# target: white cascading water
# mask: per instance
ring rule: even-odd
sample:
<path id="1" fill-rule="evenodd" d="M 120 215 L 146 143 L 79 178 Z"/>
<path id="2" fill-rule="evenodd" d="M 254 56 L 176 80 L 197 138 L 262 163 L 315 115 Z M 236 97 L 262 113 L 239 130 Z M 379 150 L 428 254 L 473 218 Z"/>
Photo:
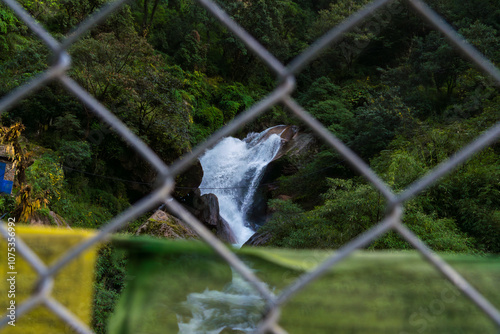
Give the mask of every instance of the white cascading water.
<path id="1" fill-rule="evenodd" d="M 281 138 L 278 134 L 265 135 L 270 129 L 260 133 L 251 133 L 243 140 L 230 137 L 224 138 L 213 148 L 205 153 L 200 159 L 204 174 L 200 187 L 201 194 L 213 193 L 218 197 L 221 217 L 227 221 L 236 237 L 238 246 L 244 244 L 254 233 L 246 219 L 256 191 L 266 166 L 274 159 L 281 146 Z"/>
<path id="2" fill-rule="evenodd" d="M 213 148 L 205 153 L 200 159 L 204 174 L 200 189 L 202 194 L 213 193 L 218 197 L 221 216 L 227 221 L 237 240 L 236 246 L 240 247 L 251 237 L 254 232 L 249 225 L 246 218 L 251 207 L 254 196 L 266 166 L 274 159 L 282 144 L 281 137 L 276 134 L 266 135 L 270 128 L 263 132 L 250 134 L 243 140 L 230 137 L 223 139 Z M 234 271 L 232 281 L 226 285 L 222 291 L 206 290 L 201 293 L 191 293 L 183 304 L 191 311 L 192 315 L 188 320 L 178 316 L 179 334 L 218 334 L 225 329 L 237 330 L 246 333 L 252 333 L 257 326 L 265 306 L 265 302 L 250 284 Z"/>

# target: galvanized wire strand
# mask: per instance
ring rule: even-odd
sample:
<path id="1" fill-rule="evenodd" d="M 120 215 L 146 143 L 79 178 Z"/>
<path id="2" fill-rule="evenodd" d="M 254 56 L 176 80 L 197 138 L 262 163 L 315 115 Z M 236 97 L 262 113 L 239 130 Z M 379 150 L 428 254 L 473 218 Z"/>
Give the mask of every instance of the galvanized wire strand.
<path id="1" fill-rule="evenodd" d="M 60 74 L 68 69 L 70 65 L 70 57 L 65 53 L 60 53 L 60 61 L 54 65 L 44 72 L 41 73 L 23 85 L 18 87 L 13 90 L 7 95 L 0 100 L 0 113 L 5 111 L 12 107 L 22 99 L 29 95 L 34 93 L 41 88 L 50 81 L 59 76 Z"/>
<path id="2" fill-rule="evenodd" d="M 79 244 L 67 251 L 62 258 L 48 268 L 48 269 L 44 274 L 40 275 L 40 280 L 42 280 L 48 276 L 52 276 L 60 270 L 79 255 L 90 247 L 107 238 L 111 232 L 118 230 L 119 228 L 153 208 L 154 206 L 160 204 L 165 199 L 172 188 L 172 184 L 167 184 L 167 185 L 147 196 L 117 216 L 101 228 L 97 234 L 83 241 Z"/>
<path id="3" fill-rule="evenodd" d="M 267 287 L 246 265 L 202 224 L 188 211 L 179 203 L 171 197 L 164 204 L 175 214 L 185 222 L 209 245 L 235 270 L 254 287 L 264 300 L 266 300 L 269 308 L 274 307 L 275 299 L 273 295 Z"/>
<path id="4" fill-rule="evenodd" d="M 255 54 L 269 67 L 278 74 L 279 78 L 285 78 L 288 73 L 286 69 L 280 61 L 278 60 L 265 48 L 250 34 L 242 28 L 233 20 L 230 17 L 226 12 L 221 9 L 213 2 L 209 0 L 196 0 L 232 32 Z"/>
<path id="5" fill-rule="evenodd" d="M 461 291 L 466 296 L 471 300 L 500 327 L 500 311 L 493 305 L 465 279 L 447 263 L 429 248 L 410 230 L 404 224 L 399 224 L 394 227 L 397 232 L 402 236 L 415 248 L 420 252 L 425 259 L 429 262 Z"/>
<path id="6" fill-rule="evenodd" d="M 47 271 L 47 267 L 45 264 L 31 248 L 16 234 L 15 238 L 16 252 L 20 254 L 39 275 L 43 274 Z M 9 234 L 4 222 L 2 221 L 0 224 L 0 232 L 3 237 L 7 240 L 10 238 Z"/>
<path id="7" fill-rule="evenodd" d="M 395 202 L 395 196 L 391 190 L 387 186 L 373 171 L 365 162 L 340 140 L 324 127 L 323 124 L 316 119 L 307 112 L 289 96 L 288 96 L 283 99 L 284 104 L 292 110 L 294 114 L 307 124 L 310 128 L 328 144 L 343 156 L 347 162 L 379 190 L 387 200 L 391 203 Z"/>
<path id="8" fill-rule="evenodd" d="M 242 126 L 273 106 L 282 101 L 283 97 L 292 92 L 295 87 L 295 78 L 289 75 L 283 83 L 273 91 L 270 94 L 236 117 L 228 124 L 216 132 L 204 142 L 200 144 L 189 153 L 188 153 L 173 163 L 170 167 L 171 174 L 175 176 L 183 172 L 194 162 L 196 158 L 203 154 L 206 150 L 217 144 L 219 140 L 226 136 L 230 135 L 236 131 Z"/>
<path id="9" fill-rule="evenodd" d="M 289 333 L 280 326 L 276 323 L 274 323 L 270 329 L 274 334 L 287 334 Z M 277 320 L 279 320 L 278 318 Z"/>
<path id="10" fill-rule="evenodd" d="M 427 174 L 409 186 L 397 197 L 396 201 L 400 203 L 406 201 L 415 196 L 426 188 L 430 186 L 443 176 L 451 172 L 476 154 L 496 141 L 500 136 L 500 123 L 497 124 L 481 135 L 468 145 L 448 159 L 441 163 Z"/>
<path id="11" fill-rule="evenodd" d="M 63 75 L 59 79 L 66 89 L 92 110 L 106 123 L 112 128 L 146 160 L 156 169 L 161 177 L 166 177 L 168 173 L 168 169 L 164 163 L 152 150 L 152 149 L 141 140 L 117 117 L 72 79 L 70 77 Z"/>
<path id="12" fill-rule="evenodd" d="M 79 24 L 75 30 L 69 33 L 67 37 L 62 42 L 61 48 L 64 49 L 70 48 L 69 47 L 92 28 L 102 22 L 110 15 L 114 12 L 120 9 L 124 4 L 131 0 L 118 0 L 107 4 L 96 12 L 87 18 L 86 20 Z"/>
<path id="13" fill-rule="evenodd" d="M 277 334 L 289 334 L 285 330 L 278 326 L 277 323 L 280 317 L 281 311 L 279 307 L 275 307 L 277 308 L 270 309 L 266 316 L 260 323 L 256 330 L 253 332 L 256 334 L 264 334 L 270 332 Z"/>
<path id="14" fill-rule="evenodd" d="M 31 295 L 30 298 L 25 301 L 22 302 L 16 309 L 16 320 L 20 318 L 22 316 L 42 303 L 43 303 L 46 296 L 38 295 Z M 7 326 L 7 325 L 10 320 L 11 319 L 6 316 L 5 316 L 0 319 L 0 328 Z"/>
<path id="15" fill-rule="evenodd" d="M 326 272 L 334 267 L 338 263 L 353 253 L 357 249 L 364 247 L 393 228 L 398 224 L 400 224 L 400 220 L 403 210 L 401 206 L 395 206 L 389 215 L 379 223 L 367 231 L 364 232 L 337 250 L 334 255 L 320 264 L 311 271 L 302 275 L 293 283 L 286 288 L 277 298 L 275 307 L 278 307 L 282 305 L 294 295 L 319 278 Z"/>
<path id="16" fill-rule="evenodd" d="M 55 314 L 63 321 L 69 325 L 76 333 L 83 334 L 93 334 L 94 332 L 85 324 L 77 317 L 64 306 L 50 296 L 44 299 L 44 304 Z"/>
<path id="17" fill-rule="evenodd" d="M 309 63 L 321 54 L 321 52 L 331 44 L 340 41 L 343 37 L 345 33 L 349 32 L 378 9 L 390 3 L 395 0 L 377 0 L 368 4 L 360 10 L 343 21 L 316 41 L 305 51 L 290 62 L 287 68 L 291 73 L 298 73 Z"/>
<path id="18" fill-rule="evenodd" d="M 443 33 L 450 43 L 455 46 L 456 49 L 466 57 L 487 75 L 494 79 L 497 86 L 500 86 L 500 70 L 490 61 L 460 35 L 444 20 L 424 2 L 420 0 L 407 0 L 412 7 L 425 19 L 438 30 Z"/>
<path id="19" fill-rule="evenodd" d="M 50 294 L 53 288 L 54 282 L 53 277 L 48 277 L 42 281 L 38 284 L 36 284 L 31 296 L 28 300 L 22 302 L 16 311 L 16 318 L 18 318 L 46 300 L 46 299 Z M 0 328 L 8 323 L 9 319 L 6 315 L 0 322 Z"/>

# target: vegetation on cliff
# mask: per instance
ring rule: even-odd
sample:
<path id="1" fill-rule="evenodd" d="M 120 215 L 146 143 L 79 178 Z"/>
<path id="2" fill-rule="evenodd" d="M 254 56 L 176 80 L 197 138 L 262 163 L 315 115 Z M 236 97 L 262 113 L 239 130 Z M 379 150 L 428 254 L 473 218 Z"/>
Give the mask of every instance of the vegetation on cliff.
<path id="1" fill-rule="evenodd" d="M 395 4 L 378 12 L 340 42 L 338 46 L 327 50 L 298 75 L 297 101 L 371 165 L 394 189 L 402 189 L 462 147 L 498 120 L 499 95 L 486 76 L 472 67 L 447 43 L 442 35 L 429 27 L 404 4 Z M 81 39 L 69 50 L 73 60 L 70 75 L 121 119 L 167 163 L 172 162 L 261 98 L 275 86 L 273 75 L 244 45 L 192 0 L 180 0 L 165 2 L 144 0 L 127 5 Z M 98 227 L 152 189 L 155 176 L 152 169 L 86 107 L 57 84 L 52 83 L 31 95 L 2 116 L 4 144 L 19 148 L 12 152 L 19 169 L 15 191 L 18 201 L 3 200 L 3 210 L 28 220 L 31 213 L 49 208 L 58 212 L 74 226 Z M 291 158 L 273 195 L 287 195 L 289 203 L 271 202 L 275 215 L 266 229 L 279 229 L 280 215 L 301 211 L 295 218 L 303 223 L 297 230 L 290 225 L 276 235 L 272 244 L 296 247 L 336 247 L 379 220 L 383 204 L 375 191 L 354 173 L 336 153 L 318 143 L 302 158 Z M 457 247 L 442 246 L 437 248 L 461 251 L 464 243 L 479 251 L 496 252 L 500 250 L 498 204 L 498 145 L 494 145 L 411 203 L 407 211 L 426 218 L 433 227 L 426 230 L 431 240 L 443 222 L 446 231 L 457 236 Z M 322 34 L 364 5 L 368 1 L 266 1 L 236 2 L 221 0 L 220 5 L 279 59 L 286 63 L 303 51 Z M 1 96 L 47 69 L 50 60 L 48 49 L 3 5 L 0 18 L 2 35 L 0 69 L 5 84 L 0 87 Z M 444 0 L 429 2 L 450 24 L 496 64 L 500 59 L 499 12 L 493 1 L 482 1 L 480 6 Z M 106 2 L 98 0 L 57 2 L 20 1 L 57 38 L 70 32 L 72 27 Z M 303 126 L 279 105 L 239 131 L 258 130 L 281 123 Z M 353 217 L 324 215 L 331 205 L 346 207 L 356 202 L 371 203 L 373 197 L 378 198 L 365 214 L 361 208 Z M 301 230 L 312 231 L 320 225 L 317 238 L 302 238 Z M 404 247 L 401 243 L 382 243 L 375 247 Z M 338 241 L 325 226 L 343 235 Z M 145 218 L 132 225 L 136 229 Z M 295 237 L 301 243 L 287 242 Z"/>

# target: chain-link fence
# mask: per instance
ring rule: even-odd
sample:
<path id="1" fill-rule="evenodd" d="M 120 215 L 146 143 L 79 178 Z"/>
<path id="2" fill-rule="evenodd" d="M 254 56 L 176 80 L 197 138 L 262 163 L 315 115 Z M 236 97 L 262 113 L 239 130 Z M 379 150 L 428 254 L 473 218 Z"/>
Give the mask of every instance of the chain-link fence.
<path id="1" fill-rule="evenodd" d="M 76 246 L 61 257 L 55 264 L 48 266 L 20 239 L 16 237 L 16 249 L 38 274 L 39 279 L 31 297 L 19 306 L 16 314 L 18 318 L 42 303 L 80 334 L 93 332 L 65 307 L 51 296 L 54 275 L 88 248 L 109 236 L 114 231 L 161 203 L 165 203 L 167 207 L 193 228 L 221 257 L 254 286 L 267 303 L 267 311 L 256 332 L 287 333 L 279 326 L 279 310 L 292 296 L 358 249 L 365 246 L 391 230 L 396 231 L 423 255 L 425 259 L 429 262 L 471 300 L 500 327 L 500 311 L 440 257 L 430 249 L 411 231 L 401 221 L 403 204 L 456 168 L 476 153 L 493 143 L 500 134 L 500 123 L 496 124 L 454 155 L 397 195 L 378 177 L 370 167 L 295 101 L 291 96 L 295 88 L 295 75 L 316 57 L 326 48 L 340 42 L 344 34 L 354 29 L 367 18 L 382 9 L 388 10 L 397 3 L 390 0 L 375 0 L 332 29 L 286 66 L 279 61 L 255 39 L 234 21 L 211 0 L 198 0 L 202 6 L 233 33 L 259 58 L 276 73 L 278 84 L 271 93 L 247 110 L 180 159 L 168 166 L 142 141 L 102 104 L 65 73 L 71 68 L 71 57 L 67 52 L 68 48 L 91 28 L 104 20 L 127 1 L 121 0 L 110 3 L 84 21 L 60 43 L 49 33 L 14 0 L 1 0 L 50 48 L 54 60 L 50 68 L 27 83 L 12 91 L 0 101 L 0 112 L 4 111 L 53 80 L 57 81 L 96 114 L 124 139 L 158 171 L 158 187 L 149 195 L 107 223 L 96 235 Z M 288 108 L 380 191 L 387 201 L 387 213 L 384 219 L 372 228 L 349 242 L 315 269 L 303 275 L 275 297 L 246 265 L 180 204 L 170 196 L 174 188 L 174 178 L 185 170 L 206 150 L 276 104 L 283 104 Z M 500 72 L 495 66 L 464 39 L 422 0 L 405 0 L 409 5 L 435 28 L 445 35 L 451 44 L 494 81 L 495 85 L 500 85 Z M 8 231 L 5 224 L 0 224 L 0 232 L 8 239 Z M 5 316 L 0 323 L 0 329 L 8 324 L 9 318 Z"/>

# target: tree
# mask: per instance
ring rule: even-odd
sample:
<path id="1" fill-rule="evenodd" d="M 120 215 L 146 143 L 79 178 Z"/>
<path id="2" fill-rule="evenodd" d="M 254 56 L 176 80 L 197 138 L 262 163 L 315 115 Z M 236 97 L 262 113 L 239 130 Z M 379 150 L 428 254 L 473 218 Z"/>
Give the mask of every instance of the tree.
<path id="1" fill-rule="evenodd" d="M 462 28 L 459 31 L 463 36 L 489 59 L 495 63 L 500 61 L 500 50 L 497 48 L 500 43 L 500 35 L 498 30 L 477 20 L 477 21 Z"/>
<path id="2" fill-rule="evenodd" d="M 134 32 L 119 37 L 114 33 L 102 33 L 93 38 L 88 38 L 74 46 L 73 50 L 75 59 L 74 75 L 79 82 L 93 95 L 110 109 L 115 111 L 129 127 L 130 127 L 167 161 L 184 152 L 189 148 L 189 115 L 187 109 L 174 98 L 175 90 L 180 84 L 177 79 L 169 74 L 162 63 L 161 57 L 154 54 L 154 51 L 144 38 L 140 37 Z M 87 130 L 95 121 L 93 114 L 87 110 Z"/>
<path id="3" fill-rule="evenodd" d="M 289 201 L 272 200 L 269 204 L 274 213 L 270 221 L 258 231 L 272 235 L 271 245 L 295 248 L 338 248 L 345 244 L 383 219 L 384 208 L 383 197 L 372 187 L 356 180 L 328 179 L 329 190 L 322 195 L 325 200 L 324 204 L 306 212 L 299 206 Z M 469 252 L 473 251 L 474 240 L 459 230 L 455 221 L 450 218 L 441 218 L 434 212 L 426 213 L 421 202 L 409 202 L 406 206 L 403 222 L 425 242 L 436 251 Z M 378 239 L 369 247 L 377 249 L 412 249 L 409 244 L 394 234 L 389 234 Z"/>
<path id="4" fill-rule="evenodd" d="M 434 86 L 436 92 L 440 93 L 449 100 L 451 98 L 453 91 L 456 87 L 459 74 L 468 67 L 451 46 L 446 41 L 440 33 L 432 30 L 428 35 L 423 38 L 415 37 L 415 46 L 409 60 L 413 70 L 413 72 L 419 83 L 425 86 Z"/>
<path id="5" fill-rule="evenodd" d="M 32 164 L 33 153 L 28 150 L 26 143 L 21 137 L 22 133 L 25 128 L 23 124 L 17 123 L 9 127 L 0 127 L 0 142 L 5 145 L 6 151 L 13 161 L 13 167 L 16 171 L 16 181 L 18 187 L 22 187 L 26 182 L 26 169 Z"/>
<path id="6" fill-rule="evenodd" d="M 194 30 L 187 34 L 186 35 L 184 40 L 181 44 L 179 49 L 175 55 L 175 58 L 178 63 L 181 64 L 184 69 L 191 71 L 200 71 L 205 72 L 207 59 L 206 58 L 207 49 L 201 42 L 201 38 L 199 32 Z"/>
<path id="7" fill-rule="evenodd" d="M 28 149 L 26 142 L 24 142 L 21 136 L 24 127 L 21 123 L 17 123 L 8 128 L 0 128 L 0 136 L 2 144 L 4 144 L 7 152 L 13 161 L 13 166 L 16 170 L 16 189 L 17 187 L 15 216 L 21 220 L 26 221 L 37 211 L 44 208 L 49 204 L 51 200 L 60 198 L 64 177 L 62 170 L 52 155 L 47 154 L 36 160 L 33 159 L 33 152 Z"/>
<path id="8" fill-rule="evenodd" d="M 2 3 L 0 6 L 0 61 L 7 60 L 15 51 L 17 47 L 21 44 L 25 42 L 25 35 L 28 28 L 22 24 L 21 24 L 19 20 L 10 9 L 6 8 Z"/>
<path id="9" fill-rule="evenodd" d="M 142 20 L 140 30 L 140 35 L 144 37 L 147 37 L 150 31 L 155 15 L 157 11 L 160 0 L 153 0 L 152 2 L 148 0 L 143 0 L 142 10 Z"/>
<path id="10" fill-rule="evenodd" d="M 21 219 L 27 221 L 29 217 L 33 215 L 37 211 L 46 207 L 51 203 L 61 198 L 64 184 L 64 174 L 56 156 L 50 153 L 46 153 L 39 158 L 34 160 L 33 164 L 26 170 L 26 177 L 27 187 L 21 188 L 20 195 L 21 196 L 20 203 L 22 204 Z"/>
<path id="11" fill-rule="evenodd" d="M 269 1 L 259 0 L 254 0 L 245 2 L 224 0 L 223 5 L 224 9 L 244 28 L 275 56 L 279 59 L 284 62 L 289 59 L 290 55 L 289 46 L 284 29 L 284 19 L 285 9 L 284 2 L 273 0 Z M 264 67 L 262 63 L 250 52 L 246 48 L 240 40 L 226 31 L 221 39 L 223 44 L 223 57 L 228 60 L 228 64 L 232 70 L 230 76 L 233 80 L 240 81 L 252 80 L 257 83 L 265 85 L 274 83 L 268 72 Z"/>
<path id="12" fill-rule="evenodd" d="M 472 159 L 418 197 L 414 204 L 425 213 L 444 219 L 451 219 L 460 232 L 469 237 L 476 248 L 482 251 L 491 252 L 500 252 L 500 223 L 497 209 L 500 204 L 498 200 L 500 192 L 500 176 L 498 167 L 499 155 L 494 148 L 488 148 L 478 154 Z M 399 137 L 390 144 L 388 149 L 372 161 L 372 165 L 379 174 L 396 190 L 403 189 L 457 151 L 467 143 L 473 140 L 484 127 L 497 121 L 498 111 L 495 116 L 485 111 L 483 114 L 467 120 L 456 120 L 447 126 L 437 126 L 433 128 L 420 128 L 408 137 Z"/>
<path id="13" fill-rule="evenodd" d="M 310 40 L 315 40 L 359 10 L 370 1 L 365 0 L 347 1 L 344 0 L 331 3 L 328 9 L 324 9 L 319 11 L 317 19 L 309 30 Z M 345 34 L 343 40 L 339 44 L 339 48 L 327 52 L 331 55 L 333 54 L 337 59 L 342 60 L 342 64 L 349 69 L 351 68 L 355 59 L 359 54 L 368 44 L 372 40 L 376 37 L 378 31 L 375 31 L 368 26 L 361 26 L 360 28 L 356 28 L 351 32 Z M 380 30 L 380 25 L 377 23 L 378 30 Z"/>

